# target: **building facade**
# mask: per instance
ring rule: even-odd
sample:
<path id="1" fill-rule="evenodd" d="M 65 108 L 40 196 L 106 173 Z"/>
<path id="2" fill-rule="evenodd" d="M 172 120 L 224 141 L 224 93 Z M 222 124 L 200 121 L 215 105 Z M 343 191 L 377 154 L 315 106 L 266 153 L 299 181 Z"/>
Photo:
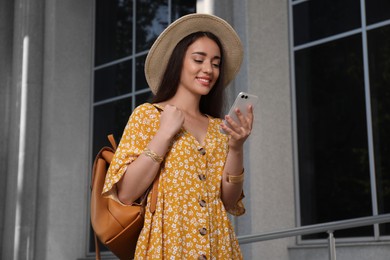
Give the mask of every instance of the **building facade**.
<path id="1" fill-rule="evenodd" d="M 245 148 L 245 193 L 246 215 L 232 219 L 238 236 L 262 233 L 327 222 L 390 213 L 390 114 L 390 4 L 388 0 L 315 1 L 311 0 L 180 1 L 176 0 L 97 0 L 93 1 L 59 0 L 17 0 L 0 2 L 0 177 L 0 259 L 94 259 L 94 249 L 89 220 L 90 175 L 93 156 L 105 142 L 104 137 L 108 132 L 120 136 L 128 116 L 136 105 L 146 101 L 150 96 L 143 74 L 143 63 L 151 43 L 170 22 L 187 13 L 204 12 L 215 14 L 229 21 L 242 39 L 245 54 L 242 69 L 227 91 L 231 102 L 240 90 L 258 95 L 253 132 Z M 310 259 L 329 259 L 325 233 L 241 245 L 245 259 L 293 260 Z M 338 259 L 387 259 L 390 254 L 390 223 L 336 231 Z M 105 259 L 114 259 L 107 251 L 103 253 Z"/>

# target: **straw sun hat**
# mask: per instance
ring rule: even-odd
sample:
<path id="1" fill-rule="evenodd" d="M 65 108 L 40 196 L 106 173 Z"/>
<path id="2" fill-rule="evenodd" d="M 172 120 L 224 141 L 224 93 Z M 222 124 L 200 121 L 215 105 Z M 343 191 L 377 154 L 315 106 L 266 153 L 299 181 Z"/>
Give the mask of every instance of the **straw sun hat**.
<path id="1" fill-rule="evenodd" d="M 214 15 L 202 14 L 190 14 L 180 18 L 171 24 L 161 33 L 152 46 L 147 56 L 145 64 L 145 73 L 146 79 L 153 93 L 156 94 L 158 88 L 166 68 L 169 59 L 176 45 L 185 37 L 190 34 L 200 31 L 210 32 L 218 37 L 223 47 L 224 71 L 224 80 L 223 84 L 225 88 L 235 76 L 239 70 L 242 62 L 243 54 L 243 50 L 240 39 L 234 29 L 224 20 Z"/>

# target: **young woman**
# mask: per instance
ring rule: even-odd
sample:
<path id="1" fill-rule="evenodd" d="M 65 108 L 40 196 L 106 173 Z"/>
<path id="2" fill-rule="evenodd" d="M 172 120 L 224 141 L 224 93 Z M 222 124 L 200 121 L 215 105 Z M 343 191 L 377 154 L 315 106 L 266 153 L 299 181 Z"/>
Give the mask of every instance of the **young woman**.
<path id="1" fill-rule="evenodd" d="M 144 227 L 138 240 L 135 259 L 242 259 L 240 248 L 227 214 L 242 215 L 245 210 L 241 201 L 243 197 L 243 145 L 251 132 L 253 120 L 253 109 L 248 106 L 248 114 L 245 118 L 237 109 L 238 122 L 226 116 L 229 127 L 224 124 L 222 120 L 224 89 L 235 76 L 240 67 L 242 59 L 242 47 L 238 36 L 231 26 L 225 21 L 215 16 L 203 14 L 192 14 L 183 17 L 171 24 L 158 38 L 149 52 L 145 65 L 145 72 L 148 83 L 155 96 L 153 104 L 145 103 L 134 110 L 125 129 L 121 140 L 107 175 L 103 194 L 124 204 L 131 204 L 144 193 L 153 182 L 155 178 L 159 178 L 158 197 L 155 214 L 146 211 Z M 227 133 L 222 135 L 221 128 Z"/>

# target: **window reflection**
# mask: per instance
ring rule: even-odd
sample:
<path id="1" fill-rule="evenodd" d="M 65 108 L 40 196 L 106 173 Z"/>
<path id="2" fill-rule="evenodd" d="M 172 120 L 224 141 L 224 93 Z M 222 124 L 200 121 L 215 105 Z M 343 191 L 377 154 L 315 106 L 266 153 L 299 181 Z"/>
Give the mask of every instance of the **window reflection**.
<path id="1" fill-rule="evenodd" d="M 168 8 L 166 0 L 143 0 L 141 1 L 137 1 L 137 7 L 136 12 L 137 20 L 136 25 L 137 23 L 136 32 L 137 38 L 136 51 L 138 52 L 146 50 L 150 48 L 152 44 L 161 32 L 167 27 L 168 23 Z"/>
<path id="2" fill-rule="evenodd" d="M 95 45 L 95 65 L 97 66 L 111 61 L 131 55 L 132 51 L 133 37 L 132 38 L 133 30 L 133 1 L 129 0 L 96 0 L 96 14 Z"/>

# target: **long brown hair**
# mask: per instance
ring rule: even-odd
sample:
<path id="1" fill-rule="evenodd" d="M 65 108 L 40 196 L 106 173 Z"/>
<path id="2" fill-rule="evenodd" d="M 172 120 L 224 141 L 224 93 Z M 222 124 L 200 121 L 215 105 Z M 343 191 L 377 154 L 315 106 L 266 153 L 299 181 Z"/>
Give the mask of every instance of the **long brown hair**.
<path id="1" fill-rule="evenodd" d="M 176 94 L 179 84 L 185 54 L 189 46 L 199 38 L 206 37 L 214 41 L 218 46 L 221 52 L 220 73 L 218 78 L 215 84 L 211 90 L 207 95 L 201 97 L 200 104 L 199 103 L 200 112 L 215 117 L 222 117 L 222 113 L 225 105 L 225 98 L 224 87 L 222 84 L 224 76 L 223 73 L 224 59 L 223 55 L 224 51 L 221 43 L 217 36 L 209 32 L 195 32 L 182 39 L 175 47 L 171 55 L 156 94 L 153 99 L 154 104 L 165 101 L 171 98 Z"/>

